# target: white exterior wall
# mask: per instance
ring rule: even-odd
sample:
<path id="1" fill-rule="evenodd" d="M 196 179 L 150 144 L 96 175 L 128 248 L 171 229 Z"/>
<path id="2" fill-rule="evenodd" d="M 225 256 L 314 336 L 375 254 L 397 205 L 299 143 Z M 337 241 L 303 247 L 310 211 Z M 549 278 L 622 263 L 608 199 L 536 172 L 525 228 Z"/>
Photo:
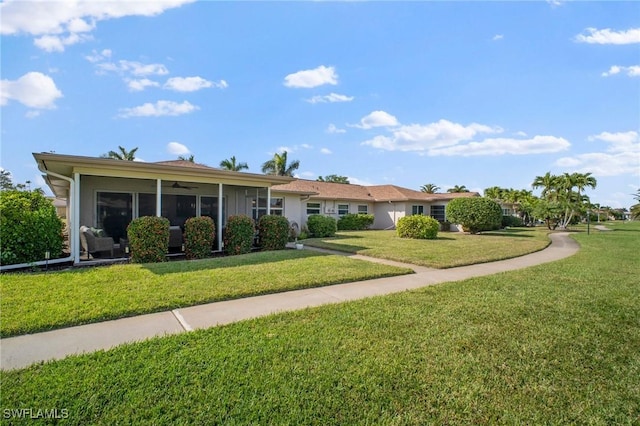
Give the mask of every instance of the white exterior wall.
<path id="1" fill-rule="evenodd" d="M 385 203 L 377 203 L 374 208 L 374 223 L 371 229 L 394 229 L 398 220 L 406 215 L 406 204 L 403 202 L 387 202 Z"/>

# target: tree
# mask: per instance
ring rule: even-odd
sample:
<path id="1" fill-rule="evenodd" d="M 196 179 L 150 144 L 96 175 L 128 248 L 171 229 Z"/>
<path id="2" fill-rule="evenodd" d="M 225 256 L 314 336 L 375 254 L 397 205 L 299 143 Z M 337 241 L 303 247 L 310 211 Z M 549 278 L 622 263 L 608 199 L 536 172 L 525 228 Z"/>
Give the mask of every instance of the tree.
<path id="1" fill-rule="evenodd" d="M 282 176 L 286 176 L 293 177 L 293 172 L 298 169 L 300 164 L 298 160 L 293 161 L 288 165 L 287 152 L 288 151 L 284 151 L 280 154 L 276 153 L 272 159 L 265 162 L 262 166 L 262 172 L 268 174 Z"/>
<path id="2" fill-rule="evenodd" d="M 139 147 L 134 148 L 130 151 L 127 151 L 123 146 L 118 146 L 119 152 L 114 151 L 110 151 L 107 153 L 100 156 L 103 158 L 108 158 L 120 160 L 131 161 L 135 161 L 135 154 Z"/>
<path id="3" fill-rule="evenodd" d="M 464 198 L 457 198 L 448 203 L 445 209 L 447 218 L 450 222 L 462 225 L 463 229 L 473 234 L 483 231 L 496 229 L 500 228 L 502 221 L 502 209 L 498 203 L 488 198 L 472 197 L 466 197 Z"/>
<path id="4" fill-rule="evenodd" d="M 246 162 L 242 162 L 238 163 L 235 156 L 233 156 L 229 158 L 231 159 L 226 159 L 221 161 L 220 164 L 220 168 L 231 171 L 242 171 L 240 170 L 248 169 L 249 167 Z"/>
<path id="5" fill-rule="evenodd" d="M 635 204 L 636 205 L 631 206 L 630 211 L 631 215 L 631 219 L 635 220 L 640 219 L 640 188 L 638 190 L 634 195 L 634 199 L 639 202 L 639 203 Z"/>
<path id="6" fill-rule="evenodd" d="M 493 187 L 486 188 L 483 192 L 485 197 L 492 199 L 496 201 L 501 201 L 503 200 L 502 196 L 504 191 L 506 191 L 504 189 L 497 186 L 493 186 Z"/>
<path id="7" fill-rule="evenodd" d="M 10 173 L 9 171 L 2 169 L 4 170 L 0 170 L 0 190 L 10 190 L 15 189 L 15 187 L 12 181 L 11 171 Z"/>
<path id="8" fill-rule="evenodd" d="M 447 190 L 448 193 L 459 193 L 470 192 L 466 187 L 465 185 L 455 185 L 455 186 Z"/>
<path id="9" fill-rule="evenodd" d="M 195 163 L 194 159 L 194 155 L 190 155 L 189 157 L 183 156 L 182 155 L 178 157 L 178 160 L 187 161 L 193 163 Z"/>
<path id="10" fill-rule="evenodd" d="M 577 214 L 583 214 L 590 204 L 589 197 L 581 192 L 587 187 L 595 188 L 597 183 L 596 179 L 591 176 L 591 173 L 574 173 L 572 174 L 566 173 L 556 176 L 548 172 L 543 176 L 537 176 L 532 184 L 533 188 L 543 188 L 542 193 L 542 197 L 547 203 L 546 208 L 543 210 L 547 216 L 552 213 L 557 217 L 548 217 L 544 218 L 548 223 L 554 221 L 558 223 L 561 229 L 565 229 Z M 536 209 L 537 213 L 540 213 L 540 209 Z"/>
<path id="11" fill-rule="evenodd" d="M 348 178 L 349 177 L 332 174 L 333 175 L 328 175 L 323 177 L 321 176 L 317 178 L 317 181 L 326 182 L 337 183 L 348 184 L 350 183 L 348 179 Z"/>
<path id="12" fill-rule="evenodd" d="M 423 185 L 420 187 L 420 191 L 425 193 L 432 194 L 436 193 L 439 189 L 440 191 L 440 187 L 434 184 L 430 183 Z"/>

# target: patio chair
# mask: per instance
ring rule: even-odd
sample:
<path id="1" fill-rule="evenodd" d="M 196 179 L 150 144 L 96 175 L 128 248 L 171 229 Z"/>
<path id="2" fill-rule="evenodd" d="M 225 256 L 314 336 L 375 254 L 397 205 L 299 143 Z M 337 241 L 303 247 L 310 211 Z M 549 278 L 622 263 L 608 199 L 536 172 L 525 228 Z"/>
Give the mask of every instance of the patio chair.
<path id="1" fill-rule="evenodd" d="M 89 260 L 91 255 L 100 252 L 110 252 L 110 257 L 114 257 L 114 240 L 110 237 L 106 237 L 96 236 L 94 232 L 91 228 L 84 226 L 80 226 L 80 237 L 82 248 L 87 254 L 87 260 Z"/>

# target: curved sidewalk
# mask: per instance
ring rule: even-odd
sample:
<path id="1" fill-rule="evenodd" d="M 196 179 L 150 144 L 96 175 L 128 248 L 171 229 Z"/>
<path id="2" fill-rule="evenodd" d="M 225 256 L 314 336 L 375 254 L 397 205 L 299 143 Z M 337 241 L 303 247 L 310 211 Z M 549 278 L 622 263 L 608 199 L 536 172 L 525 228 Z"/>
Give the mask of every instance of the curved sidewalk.
<path id="1" fill-rule="evenodd" d="M 67 328 L 41 333 L 5 338 L 0 341 L 0 367 L 4 370 L 23 368 L 37 362 L 63 358 L 69 355 L 104 350 L 126 343 L 144 340 L 153 337 L 173 334 L 221 325 L 281 312 L 337 303 L 409 290 L 445 282 L 455 281 L 528 267 L 561 259 L 575 254 L 580 246 L 565 232 L 550 234 L 551 244 L 544 250 L 512 259 L 447 269 L 435 269 L 405 265 L 414 269 L 415 274 L 362 281 L 253 297 L 182 308 L 174 310 Z M 377 262 L 399 264 L 358 255 L 352 257 Z"/>

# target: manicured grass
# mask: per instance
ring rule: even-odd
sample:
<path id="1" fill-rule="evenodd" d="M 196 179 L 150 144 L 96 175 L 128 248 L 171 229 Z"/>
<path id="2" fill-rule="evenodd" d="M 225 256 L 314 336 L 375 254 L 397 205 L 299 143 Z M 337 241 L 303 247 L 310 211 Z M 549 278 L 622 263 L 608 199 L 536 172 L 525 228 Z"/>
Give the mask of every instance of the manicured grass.
<path id="1" fill-rule="evenodd" d="M 123 346 L 110 351 L 74 357 L 13 372 L 2 372 L 2 409 L 26 407 L 68 409 L 68 424 L 403 424 L 558 424 L 631 425 L 640 423 L 640 283 L 637 270 L 640 225 L 636 224 L 613 225 L 614 232 L 575 233 L 582 248 L 578 254 L 560 261 L 531 268 L 427 288 L 421 290 L 295 312 Z"/>
<path id="2" fill-rule="evenodd" d="M 311 246 L 359 254 L 435 268 L 447 268 L 500 260 L 519 256 L 541 250 L 549 244 L 548 231 L 542 228 L 516 228 L 508 230 L 490 232 L 474 235 L 455 232 L 440 232 L 437 239 L 431 240 L 405 239 L 399 238 L 394 230 L 384 231 L 350 231 L 338 232 L 335 238 L 316 238 L 304 240 L 304 244 Z"/>
<path id="3" fill-rule="evenodd" d="M 0 329 L 3 337 L 14 335 L 171 309 L 198 304 L 270 293 L 411 273 L 409 269 L 392 267 L 333 255 L 322 255 L 308 251 L 282 250 L 195 261 L 182 261 L 140 265 L 117 265 L 71 271 L 33 274 L 6 274 L 2 276 L 0 308 L 2 313 Z"/>

